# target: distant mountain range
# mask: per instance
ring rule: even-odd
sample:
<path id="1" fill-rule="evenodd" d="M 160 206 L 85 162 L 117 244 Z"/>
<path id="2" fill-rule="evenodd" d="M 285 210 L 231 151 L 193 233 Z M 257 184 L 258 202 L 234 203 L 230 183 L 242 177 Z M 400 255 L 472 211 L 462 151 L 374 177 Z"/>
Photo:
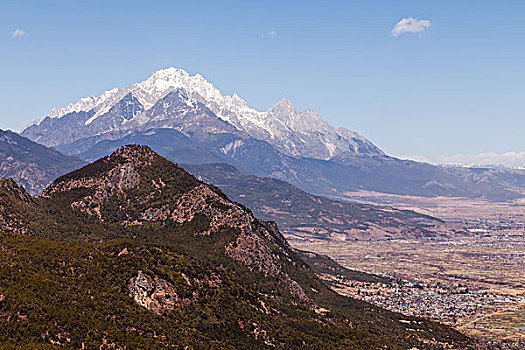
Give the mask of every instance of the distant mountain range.
<path id="1" fill-rule="evenodd" d="M 482 169 L 505 170 L 525 170 L 525 167 L 519 166 L 506 166 L 502 164 L 496 164 L 478 163 L 470 164 L 452 163 L 449 163 L 445 164 L 437 164 L 438 166 L 446 168 L 467 168 Z"/>
<path id="2" fill-rule="evenodd" d="M 417 162 L 402 160 L 388 156 L 371 142 L 355 132 L 331 126 L 312 110 L 300 111 L 294 109 L 289 101 L 284 99 L 267 111 L 262 112 L 252 109 L 238 95 L 224 96 L 200 75 L 191 76 L 181 69 L 169 68 L 154 73 L 146 80 L 122 89 L 113 89 L 97 97 L 84 98 L 77 103 L 53 110 L 49 115 L 30 124 L 22 131 L 22 135 L 66 154 L 90 161 L 111 153 L 115 149 L 128 143 L 139 143 L 151 146 L 156 151 L 173 161 L 186 164 L 225 163 L 233 165 L 244 173 L 281 179 L 311 193 L 331 196 L 362 190 L 414 196 L 451 196 L 475 198 L 481 197 L 498 201 L 511 200 L 523 196 L 525 185 L 521 171 L 494 173 L 485 181 L 475 181 L 475 175 Z"/>
<path id="3" fill-rule="evenodd" d="M 302 239 L 337 240 L 413 238 L 434 237 L 458 233 L 438 219 L 410 211 L 333 200 L 328 198 L 309 194 L 290 184 L 281 180 L 244 174 L 231 165 L 223 163 L 197 165 L 185 164 L 184 168 L 205 182 L 213 184 L 225 191 L 230 198 L 251 208 L 257 216 L 266 220 L 276 221 L 281 229 L 289 238 Z M 18 183 L 27 188 L 30 194 L 37 195 L 53 180 L 52 175 L 58 176 L 85 165 L 84 161 L 63 155 L 53 149 L 37 144 L 12 132 L 5 132 L 0 139 L 0 149 L 5 160 L 2 164 L 2 177 L 11 177 Z M 184 157 L 202 157 L 202 162 L 214 160 L 213 156 L 206 160 L 205 154 L 185 149 Z M 98 146 L 106 145 L 106 142 L 100 142 Z"/>
<path id="4" fill-rule="evenodd" d="M 21 185 L 32 195 L 37 195 L 56 178 L 66 173 L 76 169 L 87 163 L 77 158 L 66 156 L 55 150 L 33 142 L 28 139 L 10 131 L 4 131 L 0 130 L 0 178 L 11 178 Z"/>
<path id="5" fill-rule="evenodd" d="M 282 236 L 274 223 L 258 220 L 249 209 L 228 199 L 218 188 L 201 182 L 179 167 L 156 154 L 147 147 L 134 145 L 120 148 L 111 155 L 57 179 L 37 197 L 30 196 L 11 179 L 0 180 L 0 268 L 2 279 L 0 294 L 0 330 L 2 345 L 7 348 L 33 349 L 62 347 L 73 348 L 162 349 L 166 348 L 223 349 L 393 349 L 429 348 L 478 349 L 475 341 L 446 326 L 425 319 L 393 313 L 367 303 L 338 295 L 316 276 L 329 270 L 356 280 L 377 280 L 381 277 L 346 270 L 326 257 L 295 251 Z"/>
<path id="6" fill-rule="evenodd" d="M 437 237 L 461 234 L 447 226 L 441 220 L 411 211 L 333 200 L 328 198 L 307 193 L 290 184 L 280 180 L 244 174 L 232 166 L 225 164 L 206 164 L 204 165 L 181 165 L 188 171 L 203 181 L 217 186 L 223 190 L 230 198 L 251 208 L 257 216 L 263 219 L 275 221 L 288 240 L 335 240 L 339 241 Z"/>

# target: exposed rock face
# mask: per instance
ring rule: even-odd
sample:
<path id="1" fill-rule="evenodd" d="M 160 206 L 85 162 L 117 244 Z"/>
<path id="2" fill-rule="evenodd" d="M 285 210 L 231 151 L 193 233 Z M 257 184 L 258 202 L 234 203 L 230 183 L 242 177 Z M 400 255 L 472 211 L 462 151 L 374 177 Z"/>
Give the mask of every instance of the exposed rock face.
<path id="1" fill-rule="evenodd" d="M 251 267 L 255 267 L 266 275 L 278 275 L 282 273 L 281 267 L 277 255 L 273 254 L 270 248 L 266 245 L 261 237 L 253 232 L 240 231 L 242 233 L 238 236 L 237 240 L 226 247 L 226 252 L 233 258 Z"/>
<path id="2" fill-rule="evenodd" d="M 50 187 L 44 191 L 43 196 L 49 196 L 57 192 L 63 192 L 86 187 L 96 190 L 93 194 L 85 197 L 78 201 L 71 203 L 71 206 L 89 214 L 101 217 L 101 208 L 107 198 L 114 194 L 119 193 L 124 194 L 126 190 L 138 187 L 140 182 L 140 176 L 135 168 L 136 154 L 128 149 L 127 152 L 117 152 L 116 156 L 122 157 L 123 161 L 115 167 L 109 169 L 104 173 L 89 177 L 85 177 L 65 182 L 60 182 L 58 186 Z M 145 163 L 141 165 L 147 165 L 147 159 L 142 159 Z"/>
<path id="3" fill-rule="evenodd" d="M 208 236 L 221 235 L 227 229 L 234 229 L 237 235 L 235 239 L 221 247 L 228 256 L 254 270 L 268 276 L 280 277 L 290 291 L 303 300 L 308 300 L 300 286 L 296 283 L 284 272 L 283 263 L 291 261 L 291 248 L 279 232 L 275 224 L 262 222 L 255 218 L 251 212 L 240 204 L 232 202 L 217 189 L 200 182 L 173 163 L 169 162 L 144 146 L 131 145 L 123 147 L 106 157 L 87 167 L 58 179 L 42 193 L 44 197 L 60 198 L 63 193 L 78 193 L 82 195 L 75 195 L 69 204 L 71 208 L 91 216 L 125 225 L 144 225 L 155 221 L 167 225 L 191 223 L 197 216 L 207 218 L 207 227 L 195 229 L 194 236 Z M 111 207 L 111 218 L 105 217 L 106 207 Z"/>
<path id="4" fill-rule="evenodd" d="M 95 214 L 101 218 L 101 207 L 105 199 L 106 199 L 111 195 L 117 193 L 124 193 L 124 190 L 137 187 L 140 180 L 140 177 L 131 164 L 126 164 L 116 169 L 112 169 L 107 175 L 108 175 L 106 179 L 92 179 L 92 184 L 97 186 L 100 189 L 92 196 L 84 197 L 81 201 L 73 202 L 71 205 L 91 215 Z M 81 186 L 84 184 L 76 184 Z"/>
<path id="5" fill-rule="evenodd" d="M 110 138 L 131 130 L 135 131 L 148 125 L 152 127 L 171 127 L 190 132 L 197 130 L 196 125 L 210 133 L 227 132 L 234 134 L 243 133 L 255 139 L 267 141 L 285 154 L 297 157 L 312 157 L 320 159 L 328 159 L 342 152 L 353 152 L 357 154 L 383 154 L 382 151 L 361 135 L 343 128 L 335 128 L 321 118 L 318 114 L 311 110 L 301 112 L 293 108 L 290 101 L 283 99 L 268 111 L 257 111 L 249 107 L 247 103 L 237 95 L 223 96 L 219 90 L 199 75 L 191 76 L 182 69 L 168 68 L 156 72 L 144 81 L 122 89 L 113 89 L 98 97 L 88 97 L 66 107 L 53 110 L 50 115 L 27 126 L 22 132 L 25 136 L 49 146 L 62 146 L 94 135 L 105 134 Z"/>
<path id="6" fill-rule="evenodd" d="M 128 289 L 132 298 L 140 305 L 158 314 L 163 314 L 172 310 L 182 303 L 173 284 L 170 283 L 156 276 L 152 277 L 145 275 L 142 271 L 138 271 L 137 276 L 130 279 L 128 286 Z"/>
<path id="7" fill-rule="evenodd" d="M 101 197 L 100 201 L 106 199 L 110 194 L 137 187 L 140 177 L 131 163 L 127 163 L 119 166 L 119 167 L 111 169 L 105 174 L 97 174 L 97 176 L 83 178 L 65 182 L 61 182 L 58 186 L 51 187 L 45 190 L 42 195 L 48 197 L 57 192 L 63 192 L 81 188 L 91 188 L 97 190 L 97 197 Z"/>
<path id="8" fill-rule="evenodd" d="M 209 230 L 201 234 L 210 234 L 218 231 L 224 225 L 237 228 L 243 231 L 251 230 L 250 223 L 255 220 L 252 215 L 239 205 L 228 200 L 220 196 L 206 185 L 201 185 L 180 197 L 176 204 L 171 217 L 172 220 L 178 223 L 183 223 L 192 220 L 197 213 L 203 214 L 211 219 Z"/>
<path id="9" fill-rule="evenodd" d="M 169 219 L 170 211 L 169 205 L 165 204 L 160 207 L 156 208 L 149 208 L 144 211 L 141 215 L 141 220 L 150 221 L 160 221 Z"/>
<path id="10" fill-rule="evenodd" d="M 220 278 L 216 275 L 206 276 L 200 280 L 195 278 L 191 280 L 184 275 L 182 276 L 186 282 L 187 286 L 192 289 L 191 295 L 185 296 L 178 289 L 174 284 L 157 276 L 150 276 L 145 274 L 139 270 L 137 276 L 131 278 L 128 285 L 128 290 L 132 298 L 140 305 L 155 313 L 162 315 L 167 313 L 177 308 L 186 306 L 198 301 L 201 295 L 205 295 L 209 289 L 219 288 L 222 282 Z"/>
<path id="11" fill-rule="evenodd" d="M 230 243 L 225 249 L 228 255 L 250 267 L 255 269 L 267 275 L 276 276 L 282 275 L 286 279 L 281 267 L 278 255 L 273 252 L 269 245 L 265 243 L 265 239 L 273 243 L 284 256 L 289 257 L 287 249 L 291 249 L 274 224 L 262 224 L 248 211 L 240 205 L 232 202 L 214 192 L 206 185 L 200 185 L 181 197 L 171 215 L 171 219 L 179 223 L 190 222 L 197 213 L 206 215 L 211 221 L 207 231 L 197 233 L 208 235 L 218 232 L 221 228 L 226 226 L 238 229 L 240 233 L 235 242 Z M 304 295 L 299 285 L 290 280 L 286 282 L 291 286 L 294 293 Z"/>

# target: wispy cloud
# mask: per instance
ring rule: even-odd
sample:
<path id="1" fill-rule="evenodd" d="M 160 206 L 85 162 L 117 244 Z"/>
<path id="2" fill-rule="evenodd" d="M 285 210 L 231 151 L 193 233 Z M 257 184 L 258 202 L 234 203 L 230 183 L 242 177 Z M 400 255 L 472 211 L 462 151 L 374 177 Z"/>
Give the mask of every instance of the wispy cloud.
<path id="1" fill-rule="evenodd" d="M 503 152 L 505 153 L 488 152 L 476 154 L 442 154 L 432 157 L 427 157 L 415 155 L 408 155 L 400 156 L 400 158 L 413 160 L 423 162 L 427 162 L 435 164 L 462 165 L 462 166 L 483 165 L 502 165 L 508 167 L 514 167 L 525 168 L 525 151 L 519 152 Z"/>
<path id="2" fill-rule="evenodd" d="M 12 32 L 11 33 L 11 37 L 14 38 L 24 37 L 28 35 L 27 34 L 24 30 L 20 29 L 17 29 Z"/>
<path id="3" fill-rule="evenodd" d="M 261 38 L 271 38 L 276 37 L 278 33 L 276 32 L 278 31 L 273 30 L 272 31 L 264 33 L 261 34 Z"/>
<path id="4" fill-rule="evenodd" d="M 421 155 L 398 155 L 400 156 L 396 156 L 401 159 L 412 160 L 417 162 L 434 163 L 426 157 Z"/>
<path id="5" fill-rule="evenodd" d="M 520 152 L 511 152 L 499 153 L 491 152 L 481 153 L 473 155 L 457 154 L 450 155 L 446 154 L 438 156 L 437 161 L 443 164 L 479 165 L 503 165 L 509 167 L 525 167 L 525 151 Z"/>
<path id="6" fill-rule="evenodd" d="M 423 32 L 431 26 L 431 21 L 422 19 L 421 20 L 410 17 L 408 18 L 404 18 L 399 21 L 394 27 L 391 32 L 394 37 L 398 36 L 405 33 L 419 33 Z"/>

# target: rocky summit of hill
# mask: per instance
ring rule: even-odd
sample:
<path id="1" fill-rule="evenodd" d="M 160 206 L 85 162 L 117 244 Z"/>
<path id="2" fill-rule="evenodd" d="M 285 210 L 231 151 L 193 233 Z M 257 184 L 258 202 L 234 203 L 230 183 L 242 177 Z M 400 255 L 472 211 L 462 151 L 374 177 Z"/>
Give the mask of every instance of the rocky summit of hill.
<path id="1" fill-rule="evenodd" d="M 366 303 L 338 295 L 323 283 L 296 251 L 289 246 L 274 223 L 258 220 L 249 209 L 230 200 L 216 187 L 205 184 L 144 146 L 125 146 L 111 155 L 57 179 L 39 197 L 31 197 L 13 181 L 3 180 L 0 190 L 0 232 L 0 276 L 0 337 L 7 348 L 130 348 L 261 349 L 268 348 L 291 349 L 407 349 L 476 348 L 474 341 L 447 327 L 427 320 L 395 314 Z"/>

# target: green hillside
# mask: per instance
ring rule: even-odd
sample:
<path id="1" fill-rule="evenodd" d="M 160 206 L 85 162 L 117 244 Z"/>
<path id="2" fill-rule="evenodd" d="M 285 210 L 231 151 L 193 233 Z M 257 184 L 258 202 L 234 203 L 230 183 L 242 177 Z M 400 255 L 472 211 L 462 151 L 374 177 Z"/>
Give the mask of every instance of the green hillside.
<path id="1" fill-rule="evenodd" d="M 145 147 L 127 145 L 112 155 L 58 179 L 37 198 L 30 197 L 11 180 L 0 181 L 0 230 L 9 232 L 0 235 L 0 348 L 44 348 L 53 344 L 74 348 L 154 349 L 158 348 L 311 349 L 406 349 L 475 348 L 473 341 L 450 328 L 425 320 L 399 315 L 356 300 L 338 295 L 327 287 L 283 238 L 273 223 L 259 221 L 244 206 L 229 201 L 221 191 L 203 183 Z"/>

